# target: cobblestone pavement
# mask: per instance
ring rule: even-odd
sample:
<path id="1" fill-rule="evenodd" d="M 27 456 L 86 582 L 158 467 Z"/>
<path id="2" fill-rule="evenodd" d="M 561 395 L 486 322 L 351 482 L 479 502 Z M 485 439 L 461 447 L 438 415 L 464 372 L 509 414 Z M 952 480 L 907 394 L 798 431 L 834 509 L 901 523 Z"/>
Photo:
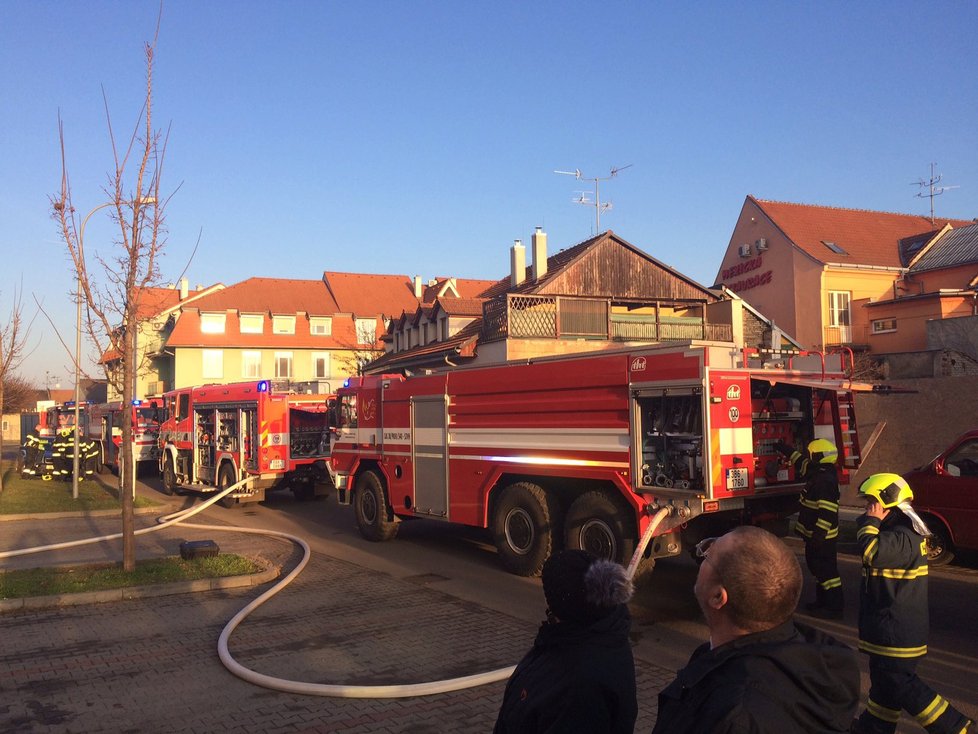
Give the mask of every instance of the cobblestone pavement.
<path id="1" fill-rule="evenodd" d="M 226 622 L 265 587 L 196 593 L 93 605 L 10 612 L 0 616 L 0 731 L 17 732 L 368 732 L 412 734 L 491 731 L 503 692 L 503 682 L 448 694 L 402 699 L 342 699 L 294 695 L 261 688 L 235 677 L 224 668 L 217 655 L 217 640 Z M 426 587 L 425 577 L 398 579 L 326 557 L 316 556 L 293 584 L 250 616 L 230 639 L 230 651 L 241 664 L 267 675 L 320 683 L 387 684 L 422 682 L 488 671 L 515 664 L 532 643 L 536 626 Z M 674 672 L 637 659 L 640 712 L 636 732 L 649 732 L 654 724 L 656 694 L 672 677 Z"/>

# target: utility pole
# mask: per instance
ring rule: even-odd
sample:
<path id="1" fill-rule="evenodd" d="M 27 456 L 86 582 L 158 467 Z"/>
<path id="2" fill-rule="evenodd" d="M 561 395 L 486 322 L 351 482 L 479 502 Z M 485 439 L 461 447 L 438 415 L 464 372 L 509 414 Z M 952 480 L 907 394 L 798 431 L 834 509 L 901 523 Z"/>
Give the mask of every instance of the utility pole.
<path id="1" fill-rule="evenodd" d="M 613 206 L 611 202 L 602 203 L 600 197 L 600 182 L 612 179 L 621 171 L 630 167 L 634 164 L 630 164 L 620 167 L 612 167 L 608 176 L 604 177 L 585 177 L 579 168 L 572 171 L 567 171 L 555 170 L 554 173 L 573 176 L 578 180 L 582 180 L 594 182 L 594 187 L 595 199 L 593 202 L 587 198 L 587 192 L 582 192 L 573 202 L 584 205 L 595 206 L 596 226 L 595 234 L 600 233 L 600 216 L 602 211 L 610 210 Z"/>

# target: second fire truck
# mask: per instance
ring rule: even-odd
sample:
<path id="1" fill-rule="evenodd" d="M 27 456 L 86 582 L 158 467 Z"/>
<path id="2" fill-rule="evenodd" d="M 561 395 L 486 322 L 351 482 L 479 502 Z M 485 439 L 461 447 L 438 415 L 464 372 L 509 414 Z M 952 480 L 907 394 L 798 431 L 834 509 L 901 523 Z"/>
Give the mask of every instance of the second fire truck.
<path id="1" fill-rule="evenodd" d="M 352 504 L 362 536 L 377 541 L 393 538 L 401 521 L 424 517 L 490 529 L 502 564 L 513 573 L 534 576 L 557 547 L 582 548 L 626 565 L 654 513 L 665 507 L 670 514 L 646 550 L 647 558 L 671 556 L 742 523 L 756 524 L 786 532 L 786 518 L 797 511 L 801 480 L 774 447 L 780 442 L 803 447 L 813 438 L 827 438 L 840 447 L 840 481 L 859 465 L 851 384 L 842 371 L 842 359 L 815 354 L 781 358 L 779 364 L 727 344 L 690 342 L 686 344 L 536 359 L 524 363 L 468 368 L 406 378 L 399 375 L 356 377 L 338 391 L 338 428 L 330 463 L 340 502 Z"/>
<path id="2" fill-rule="evenodd" d="M 160 430 L 160 462 L 164 491 L 170 494 L 187 490 L 211 492 L 226 488 L 246 478 L 251 480 L 241 488 L 220 501 L 225 506 L 264 500 L 266 489 L 289 487 L 298 498 L 309 498 L 330 481 L 326 464 L 330 448 L 327 394 L 301 394 L 278 388 L 271 380 L 183 388 L 165 393 L 164 398 L 168 418 Z"/>
<path id="3" fill-rule="evenodd" d="M 148 400 L 125 405 L 120 401 L 89 405 L 82 423 L 84 436 L 95 441 L 99 452 L 95 469 L 100 472 L 108 469 L 118 472 L 122 454 L 123 423 L 128 419 L 132 424 L 133 456 L 138 468 L 150 464 L 155 468 L 158 462 L 159 450 L 158 442 L 160 426 L 165 420 L 166 414 L 162 406 L 163 400 Z"/>

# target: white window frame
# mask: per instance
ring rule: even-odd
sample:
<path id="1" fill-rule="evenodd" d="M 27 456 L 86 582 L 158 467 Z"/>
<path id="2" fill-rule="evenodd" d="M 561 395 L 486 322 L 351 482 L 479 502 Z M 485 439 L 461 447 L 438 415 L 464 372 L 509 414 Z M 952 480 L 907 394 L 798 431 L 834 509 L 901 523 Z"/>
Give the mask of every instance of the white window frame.
<path id="1" fill-rule="evenodd" d="M 272 334 L 294 334 L 296 317 L 294 315 L 290 316 L 282 315 L 273 315 L 272 320 L 273 318 Z"/>
<path id="2" fill-rule="evenodd" d="M 829 301 L 829 325 L 833 327 L 847 327 L 851 326 L 851 292 L 847 291 L 828 291 Z M 839 317 L 844 315 L 844 319 Z"/>
<path id="3" fill-rule="evenodd" d="M 313 352 L 311 355 L 311 370 L 313 379 L 325 379 L 330 377 L 331 373 L 331 355 L 329 351 L 323 352 Z M 320 374 L 318 369 L 320 360 L 323 362 L 324 369 L 323 374 Z"/>
<path id="4" fill-rule="evenodd" d="M 243 378 L 254 379 L 261 377 L 261 360 L 262 358 L 261 351 L 251 350 L 243 350 L 241 353 L 241 375 Z M 250 366 L 254 369 L 249 369 Z"/>
<path id="5" fill-rule="evenodd" d="M 332 317 L 310 317 L 310 334 L 314 336 L 331 336 L 332 332 Z"/>
<path id="6" fill-rule="evenodd" d="M 224 353 L 223 349 L 203 349 L 201 352 L 201 373 L 202 379 L 223 379 L 224 375 Z"/>
<path id="7" fill-rule="evenodd" d="M 263 334 L 264 318 L 263 314 L 241 314 L 239 317 L 239 330 L 241 334 Z M 257 325 L 254 323 L 257 318 Z"/>
<path id="8" fill-rule="evenodd" d="M 201 333 L 210 334 L 221 334 L 225 333 L 226 312 L 219 313 L 207 312 L 200 313 L 200 327 Z"/>
<path id="9" fill-rule="evenodd" d="M 274 366 L 275 378 L 282 379 L 290 379 L 293 377 L 294 361 L 292 351 L 276 351 L 274 354 Z M 281 364 L 282 360 L 287 360 L 288 368 L 283 375 L 281 368 Z"/>
<path id="10" fill-rule="evenodd" d="M 357 343 L 359 345 L 374 345 L 377 340 L 377 318 L 357 318 L 355 321 L 355 328 Z"/>
<path id="11" fill-rule="evenodd" d="M 884 318 L 882 319 L 876 319 L 872 321 L 871 326 L 873 334 L 893 333 L 897 331 L 897 318 Z"/>

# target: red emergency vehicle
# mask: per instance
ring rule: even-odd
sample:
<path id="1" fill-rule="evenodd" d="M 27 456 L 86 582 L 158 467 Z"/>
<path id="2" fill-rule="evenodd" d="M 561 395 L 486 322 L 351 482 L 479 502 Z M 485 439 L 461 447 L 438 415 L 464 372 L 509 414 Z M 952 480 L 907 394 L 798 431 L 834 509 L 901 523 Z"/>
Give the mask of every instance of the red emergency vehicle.
<path id="1" fill-rule="evenodd" d="M 126 406 L 120 401 L 89 405 L 82 423 L 83 428 L 82 435 L 97 442 L 99 453 L 96 466 L 98 472 L 108 469 L 117 473 L 122 456 L 121 448 L 124 422 L 129 419 L 132 426 L 133 454 L 138 470 L 140 466 L 151 462 L 154 467 L 158 464 L 160 424 L 167 418 L 161 401 L 137 401 Z"/>
<path id="2" fill-rule="evenodd" d="M 787 532 L 786 517 L 796 511 L 800 487 L 791 467 L 773 447 L 780 441 L 804 446 L 814 438 L 828 438 L 841 448 L 840 479 L 845 482 L 859 461 L 850 383 L 842 372 L 842 358 L 800 353 L 764 363 L 757 352 L 714 343 L 692 343 L 529 360 L 525 363 L 466 368 L 422 376 L 387 375 L 352 378 L 338 392 L 338 429 L 329 463 L 340 502 L 353 505 L 361 534 L 374 541 L 392 539 L 401 520 L 424 517 L 490 529 L 502 563 L 511 573 L 536 575 L 551 552 L 558 547 L 583 548 L 626 565 L 653 512 L 666 506 L 671 512 L 646 551 L 648 558 L 670 556 L 741 523 L 754 523 Z"/>
<path id="3" fill-rule="evenodd" d="M 267 489 L 290 487 L 298 498 L 307 498 L 316 494 L 318 486 L 329 482 L 326 461 L 329 455 L 330 433 L 328 422 L 328 394 L 299 394 L 267 380 L 229 384 L 219 384 L 183 388 L 165 393 L 164 400 L 168 417 L 160 429 L 160 461 L 164 490 L 169 494 L 186 490 L 210 492 L 226 488 L 247 477 L 251 479 L 244 487 L 220 501 L 226 506 L 263 500 Z"/>

